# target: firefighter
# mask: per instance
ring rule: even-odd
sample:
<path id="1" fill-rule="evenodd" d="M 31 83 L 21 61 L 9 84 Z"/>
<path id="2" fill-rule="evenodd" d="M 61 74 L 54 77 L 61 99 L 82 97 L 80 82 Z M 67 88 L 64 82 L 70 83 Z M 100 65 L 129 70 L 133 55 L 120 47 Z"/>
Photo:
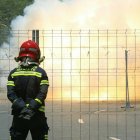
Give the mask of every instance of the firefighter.
<path id="1" fill-rule="evenodd" d="M 45 103 L 44 101 L 47 95 L 49 84 L 48 78 L 46 72 L 40 67 L 39 66 L 40 62 L 45 58 L 40 58 L 40 50 L 38 44 L 33 41 L 29 40 L 24 42 L 23 43 L 20 48 L 19 55 L 15 60 L 19 63 L 18 67 L 13 69 L 10 73 L 8 77 L 7 88 L 7 96 L 9 100 L 10 100 L 12 104 L 11 109 L 12 107 L 12 112 L 13 118 L 12 125 L 10 128 L 10 132 L 11 140 L 26 140 L 29 130 L 30 132 L 33 140 L 48 140 L 48 132 L 49 128 L 47 122 L 47 118 L 45 115 Z"/>

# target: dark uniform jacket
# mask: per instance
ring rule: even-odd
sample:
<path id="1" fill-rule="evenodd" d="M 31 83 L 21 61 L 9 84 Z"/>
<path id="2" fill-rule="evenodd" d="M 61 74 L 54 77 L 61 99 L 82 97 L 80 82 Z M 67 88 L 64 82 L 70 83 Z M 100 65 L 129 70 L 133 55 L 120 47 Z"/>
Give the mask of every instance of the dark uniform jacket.
<path id="1" fill-rule="evenodd" d="M 27 106 L 28 105 L 29 105 L 32 99 L 37 101 L 39 105 L 38 110 L 38 112 L 45 112 L 45 103 L 44 101 L 47 95 L 49 83 L 48 78 L 46 73 L 41 67 L 37 66 L 31 66 L 27 68 L 21 67 L 20 65 L 20 67 L 13 69 L 10 73 L 8 77 L 7 88 L 7 96 L 9 100 L 13 103 L 16 99 L 21 98 L 23 99 Z"/>

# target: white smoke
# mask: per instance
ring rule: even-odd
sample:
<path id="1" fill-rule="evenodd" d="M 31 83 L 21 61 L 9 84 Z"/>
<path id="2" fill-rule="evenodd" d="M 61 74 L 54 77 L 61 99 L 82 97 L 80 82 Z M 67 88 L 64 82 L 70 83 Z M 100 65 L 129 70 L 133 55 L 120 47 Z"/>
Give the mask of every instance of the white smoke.
<path id="1" fill-rule="evenodd" d="M 56 29 L 54 28 L 67 29 L 65 28 L 71 29 L 76 28 L 81 29 L 85 28 L 92 29 L 90 28 L 101 29 L 107 29 L 105 28 L 112 29 L 112 28 L 119 29 L 124 29 L 133 28 L 131 29 L 139 28 L 140 21 L 140 17 L 138 15 L 140 11 L 140 1 L 138 0 L 105 0 L 62 0 L 64 1 L 56 0 L 35 0 L 33 4 L 28 6 L 24 9 L 24 15 L 17 16 L 12 22 L 11 25 L 12 29 L 15 30 L 20 29 L 18 30 L 37 29 L 46 29 L 50 28 Z"/>
<path id="2" fill-rule="evenodd" d="M 34 0 L 34 3 L 26 7 L 25 8 L 23 14 L 18 16 L 14 19 L 12 20 L 11 25 L 11 29 L 16 31 L 20 30 L 25 31 L 35 29 L 43 30 L 50 29 L 105 29 L 138 29 L 140 24 L 140 15 L 139 17 L 140 9 L 140 1 L 138 0 L 62 0 Z M 17 56 L 18 50 L 17 48 L 14 52 L 14 47 L 15 47 L 18 48 L 23 40 L 28 39 L 21 36 L 23 35 L 17 33 L 13 33 L 15 34 L 10 38 L 10 44 L 3 44 L 3 47 L 0 48 L 2 50 L 8 46 L 7 49 L 8 48 L 5 52 L 1 51 L 3 55 L 1 55 L 2 59 L 5 57 L 9 58 Z M 5 63 L 1 64 L 2 70 L 5 65 L 9 66 L 12 63 L 9 61 L 11 63 Z M 11 54 L 8 53 L 12 51 L 10 50 L 13 50 Z M 9 48 L 13 47 L 12 49 Z"/>

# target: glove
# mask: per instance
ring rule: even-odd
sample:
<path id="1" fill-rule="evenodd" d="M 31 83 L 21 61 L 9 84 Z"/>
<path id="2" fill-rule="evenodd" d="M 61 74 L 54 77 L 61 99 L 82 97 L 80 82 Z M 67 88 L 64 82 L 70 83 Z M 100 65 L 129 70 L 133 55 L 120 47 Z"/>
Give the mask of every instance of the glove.
<path id="1" fill-rule="evenodd" d="M 34 99 L 36 100 L 32 99 L 30 102 L 29 106 L 28 107 L 24 107 L 21 111 L 19 117 L 19 118 L 23 118 L 24 119 L 29 120 L 34 116 L 35 112 L 41 105 L 40 101 L 41 102 L 39 99 Z"/>
<path id="2" fill-rule="evenodd" d="M 12 109 L 18 111 L 22 110 L 25 106 L 25 103 L 22 98 L 18 98 L 16 99 L 15 99 L 12 105 Z"/>
<path id="3" fill-rule="evenodd" d="M 29 120 L 33 117 L 35 113 L 32 109 L 28 107 L 24 107 L 21 111 L 19 117 L 20 118 L 27 120 Z"/>
<path id="4" fill-rule="evenodd" d="M 36 100 L 32 99 L 30 102 L 29 107 L 34 110 L 37 110 L 41 105 L 42 104 L 40 100 L 38 99 L 34 99 Z M 38 102 L 38 100 L 39 100 L 39 101 Z"/>

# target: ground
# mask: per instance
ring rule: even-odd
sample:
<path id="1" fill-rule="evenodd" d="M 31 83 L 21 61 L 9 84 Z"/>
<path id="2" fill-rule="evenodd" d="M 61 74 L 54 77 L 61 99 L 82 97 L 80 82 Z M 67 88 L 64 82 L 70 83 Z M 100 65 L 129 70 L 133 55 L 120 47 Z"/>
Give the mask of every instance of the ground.
<path id="1" fill-rule="evenodd" d="M 57 101 L 51 100 L 47 100 L 46 103 L 46 115 L 48 119 L 48 123 L 50 128 L 49 135 L 49 140 L 105 140 L 139 140 L 140 138 L 140 102 L 132 102 L 135 108 L 132 108 L 125 111 L 121 106 L 124 106 L 125 102 L 123 101 L 116 101 L 112 102 L 100 101 L 101 102 L 95 101 L 87 102 L 69 101 L 62 101 L 64 100 Z M 1 100 L 0 103 L 1 103 L 0 108 L 0 120 L 1 124 L 0 131 L 0 140 L 8 140 L 9 138 L 8 128 L 10 127 L 11 123 L 12 116 L 10 114 L 10 105 L 11 105 L 8 100 Z M 30 135 L 29 133 L 28 138 L 28 140 L 31 140 Z"/>

